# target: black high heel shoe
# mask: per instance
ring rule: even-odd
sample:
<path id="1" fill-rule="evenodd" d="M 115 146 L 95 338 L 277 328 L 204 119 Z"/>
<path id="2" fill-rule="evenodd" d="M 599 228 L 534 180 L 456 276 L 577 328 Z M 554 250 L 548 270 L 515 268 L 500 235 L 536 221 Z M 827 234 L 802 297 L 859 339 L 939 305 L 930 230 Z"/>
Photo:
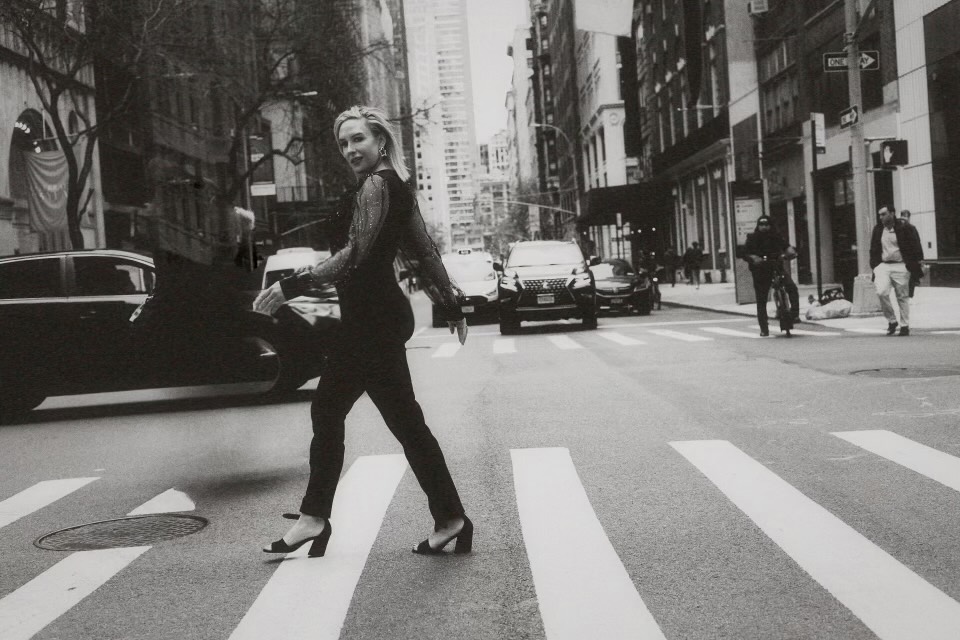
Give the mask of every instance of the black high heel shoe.
<path id="1" fill-rule="evenodd" d="M 421 542 L 412 552 L 423 555 L 437 555 L 442 553 L 444 548 L 451 540 L 456 539 L 456 543 L 453 554 L 466 554 L 472 552 L 472 543 L 474 528 L 471 520 L 467 517 L 463 515 L 464 524 L 460 531 L 442 542 L 438 548 L 430 547 L 429 538 Z"/>
<path id="2" fill-rule="evenodd" d="M 320 557 L 324 556 L 332 531 L 332 526 L 329 520 L 327 520 L 323 529 L 320 534 L 300 540 L 292 545 L 288 545 L 282 538 L 276 541 L 272 542 L 269 549 L 262 549 L 267 553 L 290 553 L 296 550 L 306 543 L 312 540 L 312 544 L 308 552 L 308 557 Z"/>

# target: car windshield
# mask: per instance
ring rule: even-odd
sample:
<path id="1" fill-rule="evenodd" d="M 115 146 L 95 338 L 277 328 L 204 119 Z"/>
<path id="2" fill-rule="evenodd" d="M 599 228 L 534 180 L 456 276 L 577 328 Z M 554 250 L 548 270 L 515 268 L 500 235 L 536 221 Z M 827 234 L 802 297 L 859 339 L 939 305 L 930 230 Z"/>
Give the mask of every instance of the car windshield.
<path id="1" fill-rule="evenodd" d="M 572 244 L 548 245 L 530 245 L 518 244 L 510 253 L 507 266 L 512 267 L 559 265 L 583 263 L 583 256 L 578 246 Z"/>
<path id="2" fill-rule="evenodd" d="M 463 260 L 453 259 L 444 261 L 444 265 L 452 278 L 459 282 L 473 282 L 485 280 L 491 280 L 495 278 L 492 264 L 484 260 L 472 259 L 474 260 Z"/>
<path id="3" fill-rule="evenodd" d="M 633 275 L 636 273 L 628 263 L 621 261 L 603 262 L 592 267 L 591 270 L 596 278 L 607 278 L 619 276 L 626 276 Z"/>

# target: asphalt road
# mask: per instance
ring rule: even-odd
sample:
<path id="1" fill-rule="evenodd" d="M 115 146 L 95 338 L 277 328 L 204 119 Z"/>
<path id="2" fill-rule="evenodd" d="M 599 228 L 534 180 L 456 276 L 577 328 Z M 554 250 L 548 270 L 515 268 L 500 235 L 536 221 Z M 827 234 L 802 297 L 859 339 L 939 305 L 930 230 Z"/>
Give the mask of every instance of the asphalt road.
<path id="1" fill-rule="evenodd" d="M 0 639 L 338 638 L 351 639 L 532 638 L 763 638 L 957 638 L 960 630 L 960 457 L 957 335 L 920 333 L 905 339 L 803 326 L 810 334 L 760 339 L 749 319 L 667 307 L 647 317 L 601 318 L 598 331 L 583 331 L 577 322 L 525 324 L 520 334 L 504 340 L 494 324 L 474 326 L 463 348 L 444 330 L 424 328 L 407 346 L 419 402 L 444 451 L 476 529 L 472 555 L 423 558 L 409 551 L 432 527 L 423 494 L 371 402 L 362 397 L 348 419 L 347 458 L 327 557 L 278 559 L 258 549 L 286 531 L 282 511 L 296 510 L 306 478 L 310 391 L 306 387 L 288 400 L 270 403 L 251 396 L 164 399 L 164 393 L 51 399 L 25 419 L 0 430 Z M 210 520 L 200 533 L 120 552 L 61 552 L 34 547 L 37 537 L 65 527 L 123 516 L 136 511 L 184 511 Z M 425 328 L 430 320 L 421 300 L 416 311 Z"/>

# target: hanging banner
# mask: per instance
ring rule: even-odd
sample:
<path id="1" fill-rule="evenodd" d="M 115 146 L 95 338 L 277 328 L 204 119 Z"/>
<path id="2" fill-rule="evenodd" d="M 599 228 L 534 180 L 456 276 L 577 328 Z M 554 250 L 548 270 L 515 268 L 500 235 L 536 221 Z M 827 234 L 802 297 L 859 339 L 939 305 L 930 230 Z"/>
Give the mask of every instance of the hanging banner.
<path id="1" fill-rule="evenodd" d="M 574 11 L 576 29 L 597 32 L 617 36 L 630 37 L 632 29 L 633 0 L 575 0 Z"/>
<path id="2" fill-rule="evenodd" d="M 23 152 L 29 188 L 28 200 L 31 224 L 38 234 L 39 246 L 40 251 L 54 251 L 72 248 L 66 212 L 68 168 L 65 156 L 62 151 L 47 151 L 42 153 Z"/>

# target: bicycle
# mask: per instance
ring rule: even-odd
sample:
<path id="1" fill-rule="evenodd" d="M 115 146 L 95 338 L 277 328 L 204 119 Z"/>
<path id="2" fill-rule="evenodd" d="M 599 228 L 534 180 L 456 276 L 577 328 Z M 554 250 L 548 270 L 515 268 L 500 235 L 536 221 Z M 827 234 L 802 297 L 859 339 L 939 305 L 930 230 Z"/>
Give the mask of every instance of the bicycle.
<path id="1" fill-rule="evenodd" d="M 786 337 L 792 337 L 791 331 L 794 327 L 793 316 L 794 311 L 791 306 L 790 298 L 785 285 L 786 277 L 783 264 L 783 259 L 792 259 L 788 256 L 779 256 L 772 258 L 764 257 L 762 261 L 773 265 L 770 288 L 776 308 L 776 318 L 779 322 L 780 330 L 786 333 Z"/>

